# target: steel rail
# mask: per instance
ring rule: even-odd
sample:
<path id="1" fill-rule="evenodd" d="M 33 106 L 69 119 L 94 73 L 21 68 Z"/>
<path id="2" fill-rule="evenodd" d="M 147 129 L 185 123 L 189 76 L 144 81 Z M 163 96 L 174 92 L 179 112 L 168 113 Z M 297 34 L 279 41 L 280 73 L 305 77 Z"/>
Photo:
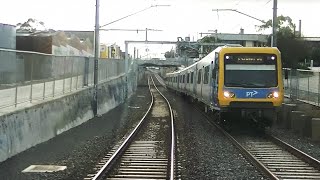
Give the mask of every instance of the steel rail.
<path id="1" fill-rule="evenodd" d="M 272 141 L 281 147 L 285 149 L 295 156 L 300 158 L 307 163 L 311 165 L 317 169 L 320 170 L 320 161 L 301 151 L 287 143 L 272 135 L 268 134 L 268 138 L 272 139 L 270 140 Z"/>
<path id="2" fill-rule="evenodd" d="M 230 140 L 230 141 L 244 156 L 247 159 L 253 164 L 262 172 L 269 178 L 273 180 L 279 180 L 279 178 L 274 175 L 270 170 L 257 159 L 244 147 L 234 138 L 222 128 L 214 122 L 210 121 L 209 122 L 210 117 L 206 114 L 200 110 L 196 108 L 204 117 L 206 117 L 207 122 L 215 127 Z"/>
<path id="3" fill-rule="evenodd" d="M 280 174 L 280 177 L 268 167 L 262 162 L 253 155 L 247 148 L 243 146 L 233 137 L 222 128 L 214 122 L 210 121 L 209 122 L 210 117 L 206 114 L 197 108 L 196 109 L 204 116 L 205 116 L 209 124 L 213 125 L 229 139 L 241 152 L 244 156 L 262 172 L 271 179 L 278 179 L 282 178 Z M 267 133 L 267 139 L 286 152 L 292 155 L 296 158 L 300 160 L 302 162 L 306 163 L 311 167 L 315 169 L 320 170 L 320 161 L 301 151 L 287 143 L 274 136 L 269 133 Z M 319 173 L 315 172 L 315 176 L 311 178 L 319 177 Z M 299 179 L 299 176 L 295 177 L 295 175 L 291 176 Z M 312 174 L 309 176 L 313 176 Z"/>
<path id="4" fill-rule="evenodd" d="M 149 113 L 154 103 L 154 99 L 153 94 L 151 91 L 151 89 L 149 80 L 148 78 L 148 83 L 151 96 L 151 103 L 147 111 L 138 124 L 130 134 L 120 146 L 110 158 L 92 179 L 93 180 L 97 180 L 102 178 L 106 175 L 104 174 L 111 169 L 112 165 L 126 148 L 130 143 L 134 136 L 142 126 L 143 123 L 146 117 Z"/>
<path id="5" fill-rule="evenodd" d="M 170 165 L 170 170 L 169 179 L 172 180 L 174 179 L 175 155 L 176 140 L 175 131 L 173 111 L 171 106 L 168 100 L 161 92 L 157 87 L 154 82 L 152 77 L 151 76 L 152 83 L 153 81 L 154 86 L 162 97 L 165 99 L 169 108 L 171 120 L 171 147 Z"/>

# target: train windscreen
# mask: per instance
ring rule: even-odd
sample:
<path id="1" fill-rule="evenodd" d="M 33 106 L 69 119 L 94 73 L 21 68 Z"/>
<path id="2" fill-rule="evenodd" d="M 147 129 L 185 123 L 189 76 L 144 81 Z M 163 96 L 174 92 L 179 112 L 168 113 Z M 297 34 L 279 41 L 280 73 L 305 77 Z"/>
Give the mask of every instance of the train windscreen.
<path id="1" fill-rule="evenodd" d="M 268 87 L 276 87 L 278 82 L 277 77 L 277 60 L 275 55 L 271 54 L 226 54 L 224 58 L 225 72 L 224 76 L 225 86 L 230 87 L 255 87 L 259 88 Z"/>

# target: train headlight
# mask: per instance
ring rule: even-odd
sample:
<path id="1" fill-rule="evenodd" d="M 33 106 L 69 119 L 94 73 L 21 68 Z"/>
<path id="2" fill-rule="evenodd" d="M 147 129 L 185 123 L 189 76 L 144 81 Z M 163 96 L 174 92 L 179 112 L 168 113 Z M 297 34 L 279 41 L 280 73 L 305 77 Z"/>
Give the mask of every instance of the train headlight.
<path id="1" fill-rule="evenodd" d="M 224 97 L 229 98 L 234 98 L 235 96 L 236 95 L 232 92 L 224 91 Z"/>
<path id="2" fill-rule="evenodd" d="M 270 98 L 278 98 L 279 97 L 279 93 L 277 92 L 271 92 L 273 93 L 269 93 L 267 97 Z"/>

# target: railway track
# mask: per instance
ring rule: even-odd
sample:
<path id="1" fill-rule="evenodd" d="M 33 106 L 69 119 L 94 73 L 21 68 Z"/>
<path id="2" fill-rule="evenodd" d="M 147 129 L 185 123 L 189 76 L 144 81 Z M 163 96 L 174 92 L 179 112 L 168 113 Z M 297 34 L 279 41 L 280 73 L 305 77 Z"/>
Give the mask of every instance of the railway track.
<path id="1" fill-rule="evenodd" d="M 241 152 L 243 156 L 247 159 L 269 178 L 277 180 L 280 179 L 320 179 L 320 160 L 315 159 L 303 152 L 286 143 L 275 137 L 269 134 L 265 134 L 264 136 L 238 135 L 233 136 L 228 133 L 222 128 L 211 120 L 213 118 L 198 109 L 206 118 L 209 123 L 214 126 L 222 132 Z"/>
<path id="2" fill-rule="evenodd" d="M 94 174 L 88 174 L 85 179 L 93 179 L 91 180 L 103 179 L 174 179 L 176 138 L 174 129 L 173 114 L 170 103 L 163 94 L 159 91 L 151 76 L 148 79 L 148 84 L 152 100 L 148 110 L 135 128 L 122 142 L 117 145 L 97 164 L 95 169 L 96 173 Z M 165 134 L 160 135 L 161 132 Z"/>

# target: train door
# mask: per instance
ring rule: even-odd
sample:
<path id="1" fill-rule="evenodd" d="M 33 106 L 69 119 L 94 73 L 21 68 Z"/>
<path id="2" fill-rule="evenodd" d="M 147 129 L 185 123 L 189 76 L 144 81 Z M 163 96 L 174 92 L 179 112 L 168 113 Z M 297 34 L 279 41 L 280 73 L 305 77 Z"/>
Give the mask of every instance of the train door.
<path id="1" fill-rule="evenodd" d="M 209 102 L 212 103 L 213 101 L 213 82 L 214 84 L 213 77 L 213 72 L 214 64 L 214 60 L 212 61 L 211 62 L 209 70 L 209 86 L 210 88 L 209 93 L 210 91 L 209 98 Z"/>
<path id="2" fill-rule="evenodd" d="M 208 65 L 209 66 L 205 66 L 203 69 L 203 73 L 202 86 L 202 97 L 207 104 L 209 102 L 210 92 L 209 76 L 209 73 L 210 65 Z"/>
<path id="3" fill-rule="evenodd" d="M 192 79 L 193 77 L 193 87 L 191 88 L 193 88 L 192 92 L 196 97 L 197 80 L 196 82 L 197 78 L 197 66 L 196 64 L 195 69 L 192 73 L 193 75 Z"/>
<path id="4" fill-rule="evenodd" d="M 186 91 L 188 95 L 189 93 L 190 89 L 189 91 L 190 87 L 189 89 L 190 83 L 189 85 L 190 81 L 190 72 L 188 71 L 186 75 Z"/>
<path id="5" fill-rule="evenodd" d="M 212 90 L 213 88 L 212 98 L 214 106 L 218 107 L 218 88 L 219 72 L 219 53 L 217 52 L 216 51 L 215 56 L 214 63 L 212 71 Z"/>
<path id="6" fill-rule="evenodd" d="M 199 99 L 201 96 L 201 76 L 202 72 L 201 74 L 201 69 L 198 69 L 196 73 L 197 74 L 197 78 L 196 83 L 197 84 L 196 87 L 196 95 Z"/>
<path id="7" fill-rule="evenodd" d="M 186 92 L 186 74 L 184 74 L 183 77 L 183 91 Z"/>
<path id="8" fill-rule="evenodd" d="M 201 99 L 203 99 L 202 88 L 203 90 L 203 77 L 204 71 L 203 73 L 204 69 L 203 71 L 204 68 L 200 69 L 199 70 L 199 77 L 200 77 L 199 81 L 200 89 L 200 94 L 199 92 Z"/>
<path id="9" fill-rule="evenodd" d="M 195 80 L 194 82 L 194 75 L 195 77 L 194 72 L 193 70 L 190 74 L 191 78 L 190 76 L 190 91 L 192 95 L 194 95 L 195 89 L 195 82 L 194 84 Z"/>
<path id="10" fill-rule="evenodd" d="M 177 75 L 176 80 L 177 80 L 176 84 L 176 88 L 179 89 L 179 75 Z"/>

